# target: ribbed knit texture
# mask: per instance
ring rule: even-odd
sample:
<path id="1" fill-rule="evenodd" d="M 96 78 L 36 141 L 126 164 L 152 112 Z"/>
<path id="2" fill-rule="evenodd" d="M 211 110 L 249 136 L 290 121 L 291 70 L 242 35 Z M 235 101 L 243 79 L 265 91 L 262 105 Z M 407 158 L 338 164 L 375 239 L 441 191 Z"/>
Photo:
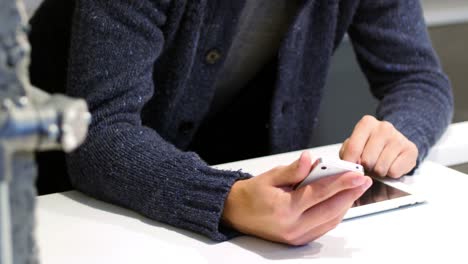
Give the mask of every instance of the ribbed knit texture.
<path id="1" fill-rule="evenodd" d="M 210 49 L 215 48 L 223 55 L 228 51 L 244 1 L 168 0 L 77 0 L 73 21 L 68 77 L 68 94 L 86 98 L 94 117 L 87 141 L 80 149 L 68 157 L 69 172 L 72 182 L 76 188 L 97 198 L 124 206 L 156 220 L 203 234 L 218 242 L 229 238 L 235 233 L 219 224 L 226 196 L 235 181 L 250 176 L 241 172 L 213 170 L 195 154 L 186 150 L 207 113 L 214 93 L 214 83 L 225 58 L 214 64 L 205 63 L 205 56 Z M 373 93 L 382 101 L 377 113 L 379 118 L 389 120 L 419 147 L 421 161 L 449 123 L 453 106 L 449 82 L 441 70 L 428 38 L 419 3 L 414 0 L 309 0 L 304 2 L 282 44 L 278 59 L 279 66 L 271 105 L 269 139 L 271 154 L 309 147 L 329 63 L 333 52 L 348 30 L 363 69 L 369 79 Z"/>

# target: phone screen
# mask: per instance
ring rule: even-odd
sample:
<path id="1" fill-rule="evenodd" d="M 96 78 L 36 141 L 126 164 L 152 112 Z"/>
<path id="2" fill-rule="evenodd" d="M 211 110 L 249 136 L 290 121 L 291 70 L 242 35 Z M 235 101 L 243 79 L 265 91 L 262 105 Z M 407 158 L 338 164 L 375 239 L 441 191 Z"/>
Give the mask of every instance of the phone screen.
<path id="1" fill-rule="evenodd" d="M 374 179 L 373 184 L 359 199 L 354 202 L 353 207 L 356 207 L 369 204 L 397 198 L 410 195 L 410 194 L 401 190 Z"/>

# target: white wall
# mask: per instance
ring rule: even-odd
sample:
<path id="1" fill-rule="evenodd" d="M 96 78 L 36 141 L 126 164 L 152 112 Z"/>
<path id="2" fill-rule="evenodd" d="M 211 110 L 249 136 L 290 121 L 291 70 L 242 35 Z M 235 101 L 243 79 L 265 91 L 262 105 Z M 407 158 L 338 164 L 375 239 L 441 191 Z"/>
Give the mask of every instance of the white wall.
<path id="1" fill-rule="evenodd" d="M 449 24 L 460 23 L 468 22 L 468 0 L 422 0 L 426 20 L 429 26 L 445 25 Z"/>

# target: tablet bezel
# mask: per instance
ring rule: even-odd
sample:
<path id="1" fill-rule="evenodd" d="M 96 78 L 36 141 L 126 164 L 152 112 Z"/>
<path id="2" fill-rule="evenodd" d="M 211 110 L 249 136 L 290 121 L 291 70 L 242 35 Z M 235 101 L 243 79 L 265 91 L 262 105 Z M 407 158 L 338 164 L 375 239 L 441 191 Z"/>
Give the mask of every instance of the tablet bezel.
<path id="1" fill-rule="evenodd" d="M 419 193 L 418 193 L 409 186 L 405 184 L 398 180 L 383 178 L 378 178 L 372 177 L 373 181 L 379 181 L 382 183 L 402 191 L 408 193 L 408 195 L 400 197 L 368 204 L 350 208 L 342 220 L 347 220 L 363 216 L 379 213 L 395 209 L 423 203 L 427 200 Z"/>

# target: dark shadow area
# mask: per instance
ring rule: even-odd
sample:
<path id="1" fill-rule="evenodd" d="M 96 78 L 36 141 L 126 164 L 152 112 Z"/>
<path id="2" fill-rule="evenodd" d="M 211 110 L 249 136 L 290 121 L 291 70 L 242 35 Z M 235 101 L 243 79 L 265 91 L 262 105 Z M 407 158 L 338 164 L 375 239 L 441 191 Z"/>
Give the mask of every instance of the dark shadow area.
<path id="1" fill-rule="evenodd" d="M 29 21 L 30 29 L 28 36 L 31 46 L 31 62 L 29 70 L 31 83 L 42 90 L 53 94 L 58 93 L 65 94 L 67 70 L 67 60 L 69 45 L 71 22 L 74 5 L 74 0 L 44 0 Z M 38 165 L 38 178 L 36 184 L 39 195 L 66 191 L 72 189 L 66 170 L 65 159 L 63 152 L 59 151 L 36 153 L 36 158 Z"/>

